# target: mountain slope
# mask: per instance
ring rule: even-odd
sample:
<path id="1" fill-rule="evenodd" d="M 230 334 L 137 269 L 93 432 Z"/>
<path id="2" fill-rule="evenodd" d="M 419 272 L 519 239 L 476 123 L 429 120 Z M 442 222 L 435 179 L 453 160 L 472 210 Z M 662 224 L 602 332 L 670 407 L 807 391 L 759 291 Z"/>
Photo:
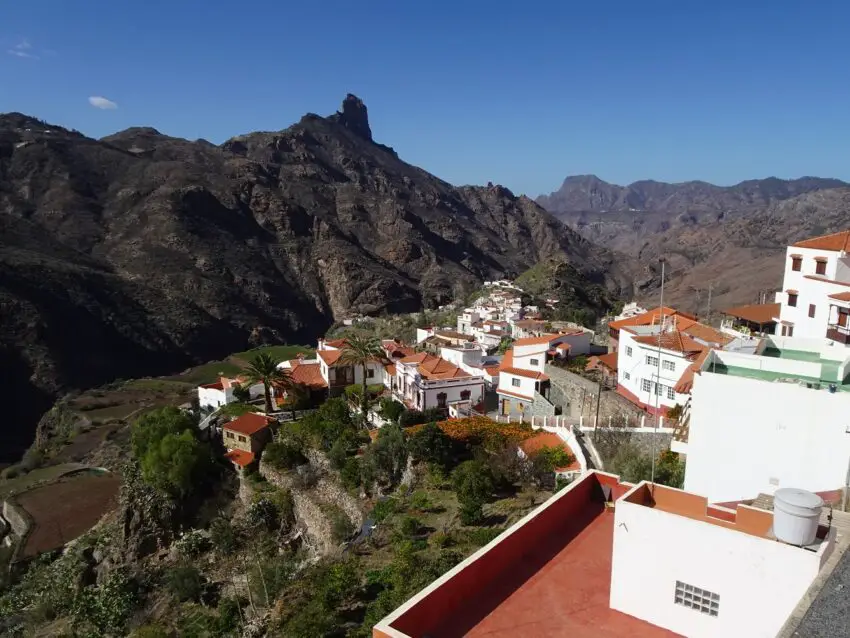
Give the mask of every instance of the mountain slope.
<path id="1" fill-rule="evenodd" d="M 850 227 L 850 186 L 838 180 L 807 177 L 789 181 L 772 178 L 746 181 L 731 187 L 721 187 L 702 182 L 675 184 L 647 181 L 637 182 L 625 187 L 609 184 L 593 176 L 567 177 L 560 190 L 537 200 L 568 225 L 592 241 L 634 257 L 640 265 L 632 274 L 640 297 L 656 302 L 660 280 L 659 256 L 668 259 L 666 300 L 686 310 L 706 312 L 709 306 L 708 292 L 711 287 L 711 307 L 716 308 L 755 301 L 781 286 L 782 256 L 786 245 L 801 239 Z"/>
<path id="2" fill-rule="evenodd" d="M 287 130 L 240 135 L 219 146 L 169 137 L 151 128 L 132 128 L 97 141 L 20 114 L 0 115 L 0 300 L 5 311 L 0 319 L 0 373 L 9 381 L 2 390 L 17 411 L 7 422 L 5 436 L 17 450 L 28 441 L 34 420 L 57 394 L 69 388 L 86 388 L 120 376 L 165 373 L 267 340 L 309 341 L 346 313 L 411 311 L 446 301 L 486 279 L 514 275 L 552 254 L 567 259 L 579 272 L 576 285 L 601 284 L 616 292 L 629 284 L 616 259 L 562 225 L 531 200 L 497 186 L 456 188 L 399 159 L 393 149 L 373 142 L 365 105 L 348 95 L 340 112 L 326 118 L 309 114 Z"/>

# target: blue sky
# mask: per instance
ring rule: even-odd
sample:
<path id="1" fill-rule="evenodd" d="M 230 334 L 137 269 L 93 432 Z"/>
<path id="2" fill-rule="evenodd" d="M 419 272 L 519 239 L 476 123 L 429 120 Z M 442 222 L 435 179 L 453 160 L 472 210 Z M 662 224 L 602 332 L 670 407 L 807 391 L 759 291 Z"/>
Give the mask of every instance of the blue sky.
<path id="1" fill-rule="evenodd" d="M 850 2 L 731 1 L 485 2 L 479 0 L 414 2 L 381 0 L 304 2 L 249 0 L 237 2 L 97 0 L 6 0 L 0 4 L 0 111 L 20 111 L 99 137 L 130 126 L 147 125 L 176 136 L 220 142 L 244 131 L 284 129 L 306 112 L 332 113 L 348 91 L 359 95 L 367 104 L 375 140 L 393 146 L 403 158 L 455 184 L 497 182 L 531 196 L 555 189 L 567 174 L 592 173 L 617 184 L 647 178 L 669 181 L 700 179 L 725 184 L 756 177 L 832 176 L 850 180 L 850 81 Z M 90 97 L 102 97 L 117 104 L 114 110 L 92 107 Z"/>

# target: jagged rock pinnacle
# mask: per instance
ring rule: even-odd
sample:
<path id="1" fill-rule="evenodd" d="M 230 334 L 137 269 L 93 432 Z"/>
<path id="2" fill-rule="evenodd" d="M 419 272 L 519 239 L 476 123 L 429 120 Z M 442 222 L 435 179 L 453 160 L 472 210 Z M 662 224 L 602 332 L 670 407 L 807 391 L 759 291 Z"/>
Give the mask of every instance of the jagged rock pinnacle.
<path id="1" fill-rule="evenodd" d="M 335 114 L 334 119 L 354 133 L 372 142 L 372 133 L 369 125 L 367 108 L 360 98 L 352 94 L 348 94 L 342 104 L 342 111 Z"/>

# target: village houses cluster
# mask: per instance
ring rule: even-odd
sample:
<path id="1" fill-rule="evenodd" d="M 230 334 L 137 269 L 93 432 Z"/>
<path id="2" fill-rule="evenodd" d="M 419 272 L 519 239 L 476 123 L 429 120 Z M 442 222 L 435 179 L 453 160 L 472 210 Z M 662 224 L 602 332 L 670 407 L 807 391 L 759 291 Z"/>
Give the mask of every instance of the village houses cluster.
<path id="1" fill-rule="evenodd" d="M 458 314 L 456 325 L 421 328 L 411 346 L 392 339 L 382 342 L 383 355 L 365 367 L 366 378 L 411 410 L 441 409 L 448 419 L 473 414 L 530 422 L 541 431 L 517 451 L 522 456 L 543 445 L 565 445 L 578 461 L 562 471 L 576 480 L 490 543 L 377 623 L 374 636 L 399 638 L 458 633 L 458 626 L 470 635 L 635 636 L 703 636 L 850 635 L 845 617 L 842 633 L 816 633 L 835 600 L 824 587 L 829 577 L 850 578 L 850 513 L 850 346 L 850 230 L 797 242 L 786 249 L 783 283 L 773 302 L 722 309 L 723 320 L 712 326 L 690 313 L 664 306 L 647 309 L 632 302 L 603 326 L 602 340 L 582 326 L 545 322 L 538 307 L 522 305 L 523 291 L 510 281 L 488 282 L 481 296 Z M 669 450 L 686 461 L 683 490 L 648 482 L 625 483 L 592 462 L 593 435 L 551 391 L 566 362 L 583 355 L 601 383 L 646 417 L 644 423 L 671 431 Z M 317 396 L 332 396 L 363 380 L 364 368 L 343 363 L 344 340 L 319 340 L 315 358 L 299 357 L 280 365 Z M 224 428 L 225 443 L 238 466 L 260 453 L 266 415 L 244 416 Z M 232 378 L 199 388 L 199 400 L 211 409 L 233 401 Z M 262 395 L 262 387 L 249 387 L 251 398 Z"/>

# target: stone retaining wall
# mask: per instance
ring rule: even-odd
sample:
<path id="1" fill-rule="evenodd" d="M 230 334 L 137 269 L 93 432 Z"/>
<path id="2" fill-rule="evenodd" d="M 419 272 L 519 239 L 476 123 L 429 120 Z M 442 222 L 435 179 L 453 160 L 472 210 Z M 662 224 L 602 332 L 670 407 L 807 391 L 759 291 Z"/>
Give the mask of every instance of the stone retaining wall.
<path id="1" fill-rule="evenodd" d="M 553 404 L 561 407 L 563 415 L 577 418 L 581 416 L 595 418 L 597 411 L 597 397 L 600 391 L 599 384 L 563 369 L 548 364 L 545 370 L 551 381 L 549 401 Z M 607 422 L 610 416 L 613 425 L 636 425 L 645 412 L 612 390 L 602 388 L 599 400 L 599 414 L 600 422 Z"/>

